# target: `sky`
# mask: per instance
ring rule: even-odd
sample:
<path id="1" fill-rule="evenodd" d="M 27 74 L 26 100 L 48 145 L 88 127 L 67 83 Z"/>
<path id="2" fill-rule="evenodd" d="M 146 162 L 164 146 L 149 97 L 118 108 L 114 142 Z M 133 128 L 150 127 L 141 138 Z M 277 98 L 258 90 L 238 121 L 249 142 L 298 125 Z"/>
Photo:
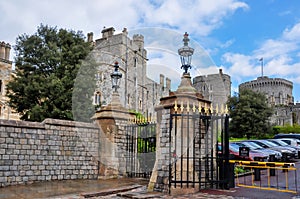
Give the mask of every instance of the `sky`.
<path id="1" fill-rule="evenodd" d="M 130 35 L 137 34 L 144 34 L 145 46 L 148 52 L 148 75 L 154 79 L 158 77 L 157 73 L 163 71 L 173 79 L 180 79 L 180 60 L 177 54 L 177 49 L 182 46 L 182 36 L 187 31 L 190 39 L 190 46 L 195 49 L 192 64 L 191 75 L 205 75 L 218 72 L 220 68 L 227 74 L 231 76 L 232 86 L 232 94 L 238 91 L 238 85 L 244 82 L 253 80 L 263 75 L 272 78 L 283 78 L 293 82 L 293 90 L 294 102 L 300 102 L 300 0 L 294 0 L 283 1 L 279 0 L 156 0 L 111 0 L 107 1 L 93 0 L 0 0 L 0 40 L 14 45 L 18 35 L 26 34 L 30 35 L 36 33 L 37 27 L 41 24 L 78 31 L 82 31 L 84 35 L 90 32 L 94 32 L 94 39 L 100 38 L 103 27 L 114 27 L 117 33 L 122 31 L 126 27 Z M 10 54 L 12 61 L 14 53 Z M 263 57 L 263 62 L 259 61 Z"/>

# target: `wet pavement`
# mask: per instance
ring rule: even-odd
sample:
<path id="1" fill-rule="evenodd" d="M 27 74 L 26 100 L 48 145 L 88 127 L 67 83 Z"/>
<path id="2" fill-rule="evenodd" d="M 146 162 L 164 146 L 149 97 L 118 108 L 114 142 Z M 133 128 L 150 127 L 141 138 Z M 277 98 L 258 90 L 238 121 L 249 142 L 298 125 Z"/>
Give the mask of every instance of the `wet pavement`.
<path id="1" fill-rule="evenodd" d="M 236 187 L 229 190 L 203 190 L 198 193 L 175 196 L 159 193 L 150 193 L 146 191 L 147 180 L 141 179 L 121 178 L 119 179 L 97 180 L 78 180 L 58 181 L 35 183 L 28 185 L 19 185 L 0 188 L 0 199 L 78 199 L 90 198 L 92 199 L 109 198 L 115 199 L 130 198 L 159 198 L 168 199 L 172 198 L 181 199 L 193 198 L 198 199 L 211 199 L 215 198 L 230 199 L 241 199 L 264 198 L 277 199 L 294 198 L 294 199 L 299 198 L 296 194 L 280 192 Z"/>
<path id="2" fill-rule="evenodd" d="M 300 198 L 297 194 L 283 192 L 264 190 L 250 188 L 236 187 L 229 190 L 202 190 L 198 193 L 175 196 L 159 193 L 150 193 L 146 191 L 147 180 L 143 179 L 121 178 L 119 179 L 95 180 L 76 180 L 56 181 L 52 181 L 29 184 L 30 185 L 20 185 L 4 187 L 0 188 L 0 199 L 82 199 L 89 198 L 93 199 L 108 198 L 116 199 L 129 198 L 156 198 L 169 199 L 173 198 L 178 199 L 185 199 L 189 198 L 202 199 L 206 198 L 207 199 L 219 198 L 226 199 L 258 199 L 262 198 L 279 199 L 293 199 Z"/>
<path id="3" fill-rule="evenodd" d="M 19 185 L 4 187 L 0 188 L 0 199 L 25 199 L 48 198 L 77 198 L 84 194 L 116 188 L 122 187 L 126 187 L 139 184 L 142 185 L 146 185 L 147 181 L 140 179 L 128 179 L 122 178 L 120 179 L 94 180 L 74 180 L 56 181 L 40 182 L 27 185 Z"/>

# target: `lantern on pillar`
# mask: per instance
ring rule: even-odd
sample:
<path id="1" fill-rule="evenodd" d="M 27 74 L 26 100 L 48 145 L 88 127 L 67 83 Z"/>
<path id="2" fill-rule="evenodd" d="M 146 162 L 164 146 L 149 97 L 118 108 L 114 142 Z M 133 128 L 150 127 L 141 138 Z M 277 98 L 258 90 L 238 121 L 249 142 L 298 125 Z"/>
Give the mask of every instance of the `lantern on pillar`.
<path id="1" fill-rule="evenodd" d="M 180 55 L 181 63 L 182 64 L 181 69 L 185 70 L 184 71 L 184 74 L 188 73 L 188 69 L 191 69 L 191 64 L 192 56 L 194 52 L 194 49 L 188 46 L 189 38 L 188 39 L 188 34 L 189 33 L 185 32 L 183 40 L 184 44 L 184 46 L 179 49 L 178 50 L 178 54 Z"/>
<path id="2" fill-rule="evenodd" d="M 119 87 L 120 83 L 120 79 L 122 78 L 122 75 L 120 71 L 119 72 L 119 67 L 118 62 L 115 62 L 114 68 L 115 68 L 113 72 L 114 73 L 111 73 L 112 88 L 115 90 L 112 92 L 117 92 L 117 90 L 120 86 Z"/>

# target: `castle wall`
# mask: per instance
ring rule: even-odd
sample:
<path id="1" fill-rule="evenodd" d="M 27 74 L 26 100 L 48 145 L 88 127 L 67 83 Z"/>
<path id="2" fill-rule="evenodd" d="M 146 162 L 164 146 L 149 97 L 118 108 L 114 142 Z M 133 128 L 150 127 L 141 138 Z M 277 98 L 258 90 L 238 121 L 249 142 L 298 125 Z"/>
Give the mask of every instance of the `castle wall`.
<path id="1" fill-rule="evenodd" d="M 97 179 L 98 175 L 98 164 L 99 156 L 98 152 L 99 144 L 99 130 L 97 126 L 93 124 L 49 119 L 41 123 L 19 121 L 7 120 L 0 120 L 0 187 L 10 185 L 20 184 L 38 181 L 76 179 Z"/>
<path id="2" fill-rule="evenodd" d="M 250 89 L 254 91 L 260 92 L 265 94 L 267 98 L 269 104 L 274 105 L 286 105 L 293 104 L 293 97 L 292 93 L 293 87 L 293 83 L 287 80 L 280 78 L 270 78 L 263 76 L 265 77 L 259 77 L 255 80 L 248 82 L 243 83 L 239 85 L 239 89 L 246 88 Z"/>
<path id="3" fill-rule="evenodd" d="M 199 92 L 203 95 L 204 99 L 209 100 L 211 101 L 214 107 L 217 103 L 219 107 L 222 105 L 226 104 L 226 103 L 228 99 L 231 95 L 231 80 L 229 75 L 225 74 L 223 74 L 222 69 L 220 69 L 218 74 L 212 74 L 204 76 L 198 76 L 193 79 L 193 85 L 197 90 Z"/>

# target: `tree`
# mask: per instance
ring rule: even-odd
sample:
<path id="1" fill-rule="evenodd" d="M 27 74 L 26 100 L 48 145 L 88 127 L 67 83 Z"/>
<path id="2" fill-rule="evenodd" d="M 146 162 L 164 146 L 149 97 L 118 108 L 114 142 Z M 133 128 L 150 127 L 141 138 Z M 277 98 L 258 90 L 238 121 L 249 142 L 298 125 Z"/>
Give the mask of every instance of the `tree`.
<path id="1" fill-rule="evenodd" d="M 229 108 L 229 111 L 231 119 L 229 127 L 232 136 L 237 137 L 242 137 L 246 136 L 249 140 L 251 136 L 258 137 L 264 137 L 266 133 L 270 131 L 270 126 L 268 121 L 273 112 L 272 108 L 268 106 L 266 98 L 264 94 L 252 91 L 253 90 L 244 89 L 240 91 L 239 95 L 229 98 L 227 104 Z"/>
<path id="2" fill-rule="evenodd" d="M 16 53 L 15 62 L 16 74 L 12 81 L 7 84 L 7 95 L 9 99 L 9 105 L 17 111 L 21 115 L 21 119 L 33 121 L 42 121 L 46 118 L 73 120 L 72 107 L 72 96 L 74 81 L 81 64 L 81 60 L 85 58 L 91 50 L 91 45 L 85 41 L 82 32 L 75 32 L 71 30 L 59 29 L 47 26 L 41 24 L 37 29 L 36 33 L 32 35 L 23 34 L 17 37 L 14 49 Z"/>

